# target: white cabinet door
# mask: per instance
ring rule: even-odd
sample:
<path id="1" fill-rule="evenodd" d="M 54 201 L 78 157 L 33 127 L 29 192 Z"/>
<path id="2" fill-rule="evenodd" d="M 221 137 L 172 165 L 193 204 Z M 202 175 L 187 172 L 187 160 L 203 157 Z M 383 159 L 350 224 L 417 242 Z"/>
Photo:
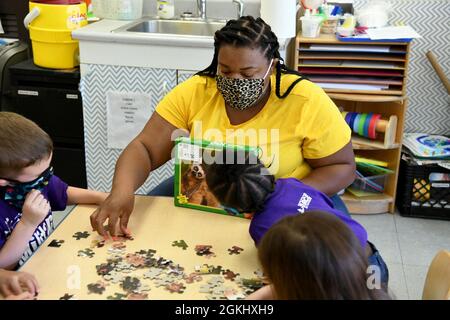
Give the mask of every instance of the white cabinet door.
<path id="1" fill-rule="evenodd" d="M 117 92 L 130 92 L 145 93 L 151 95 L 150 115 L 154 112 L 156 106 L 163 96 L 177 84 L 177 70 L 169 69 L 145 68 L 106 65 L 82 64 L 83 73 L 80 86 L 83 102 L 86 160 L 86 168 L 88 187 L 94 189 L 106 192 L 110 192 L 116 161 L 123 150 L 108 148 L 107 143 L 107 93 L 112 91 Z M 153 172 L 142 187 L 136 192 L 139 194 L 146 194 L 162 181 L 173 175 L 173 163 L 170 161 Z"/>

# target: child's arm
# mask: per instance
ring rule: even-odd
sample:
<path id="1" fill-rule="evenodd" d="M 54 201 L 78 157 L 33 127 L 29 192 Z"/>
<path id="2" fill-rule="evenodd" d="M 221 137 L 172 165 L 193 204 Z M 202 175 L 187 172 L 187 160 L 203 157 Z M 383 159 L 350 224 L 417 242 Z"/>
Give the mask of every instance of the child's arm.
<path id="1" fill-rule="evenodd" d="M 4 296 L 8 300 L 12 300 L 33 299 L 35 295 L 39 292 L 39 286 L 35 277 L 28 273 L 23 272 L 9 271 L 0 269 L 0 295 Z"/>
<path id="2" fill-rule="evenodd" d="M 32 190 L 26 197 L 22 210 L 22 217 L 15 227 L 8 239 L 0 250 L 0 268 L 13 269 L 28 247 L 28 243 L 33 236 L 33 234 L 38 225 L 43 221 L 50 211 L 50 206 L 48 202 L 38 190 Z"/>
<path id="3" fill-rule="evenodd" d="M 259 289 L 248 296 L 247 295 L 246 300 L 274 300 L 274 298 L 273 289 L 271 285 L 265 285 L 265 286 Z"/>
<path id="4" fill-rule="evenodd" d="M 0 250 L 0 267 L 8 270 L 12 270 L 17 264 L 20 259 L 28 247 L 28 243 L 33 236 L 36 226 L 30 225 L 21 221 L 19 221 L 8 239 L 4 245 Z"/>
<path id="5" fill-rule="evenodd" d="M 108 193 L 101 192 L 69 186 L 67 190 L 68 201 L 67 205 L 80 204 L 94 204 L 99 205 L 105 200 L 108 195 Z"/>

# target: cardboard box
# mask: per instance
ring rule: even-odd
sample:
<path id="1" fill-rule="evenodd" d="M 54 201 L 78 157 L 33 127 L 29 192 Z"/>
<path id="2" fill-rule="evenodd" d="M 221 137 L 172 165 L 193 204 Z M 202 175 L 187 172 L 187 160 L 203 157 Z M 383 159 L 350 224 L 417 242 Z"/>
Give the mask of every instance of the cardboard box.
<path id="1" fill-rule="evenodd" d="M 175 163 L 174 202 L 175 206 L 183 207 L 244 218 L 251 218 L 251 213 L 240 213 L 233 208 L 224 207 L 209 190 L 206 181 L 206 175 L 201 165 L 210 163 L 214 158 L 214 152 L 228 149 L 233 150 L 240 150 L 248 152 L 254 152 L 256 156 L 259 150 L 254 147 L 233 145 L 203 140 L 194 140 L 184 137 L 175 139 Z"/>

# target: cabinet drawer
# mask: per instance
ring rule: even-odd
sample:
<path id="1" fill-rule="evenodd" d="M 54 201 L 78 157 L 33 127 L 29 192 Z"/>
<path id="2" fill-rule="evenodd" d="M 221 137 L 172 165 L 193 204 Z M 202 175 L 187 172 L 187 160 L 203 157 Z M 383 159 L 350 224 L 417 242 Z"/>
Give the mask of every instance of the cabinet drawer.
<path id="1" fill-rule="evenodd" d="M 16 87 L 14 91 L 15 103 L 11 111 L 18 113 L 34 121 L 53 138 L 60 138 L 73 139 L 79 141 L 83 141 L 83 119 L 81 95 L 77 90 L 30 87 Z"/>
<path id="2" fill-rule="evenodd" d="M 55 145 L 53 153 L 52 165 L 54 169 L 54 173 L 65 182 L 71 186 L 74 186 L 83 188 L 87 187 L 86 177 L 85 158 L 85 154 L 84 149 L 73 148 L 62 146 Z"/>

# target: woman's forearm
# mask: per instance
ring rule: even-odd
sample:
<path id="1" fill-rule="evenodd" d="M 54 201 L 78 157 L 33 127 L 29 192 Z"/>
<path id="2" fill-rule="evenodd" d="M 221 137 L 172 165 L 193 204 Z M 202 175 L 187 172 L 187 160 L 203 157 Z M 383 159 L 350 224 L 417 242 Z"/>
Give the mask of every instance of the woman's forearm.
<path id="1" fill-rule="evenodd" d="M 144 145 L 137 140 L 135 140 L 126 147 L 120 156 L 116 164 L 111 193 L 134 193 L 146 180 L 152 168 L 150 157 Z"/>
<path id="2" fill-rule="evenodd" d="M 355 168 L 353 164 L 333 164 L 327 166 L 319 167 L 312 170 L 309 175 L 301 179 L 302 182 L 313 187 L 330 196 L 334 195 L 341 190 L 349 186 L 353 181 L 355 177 Z"/>

